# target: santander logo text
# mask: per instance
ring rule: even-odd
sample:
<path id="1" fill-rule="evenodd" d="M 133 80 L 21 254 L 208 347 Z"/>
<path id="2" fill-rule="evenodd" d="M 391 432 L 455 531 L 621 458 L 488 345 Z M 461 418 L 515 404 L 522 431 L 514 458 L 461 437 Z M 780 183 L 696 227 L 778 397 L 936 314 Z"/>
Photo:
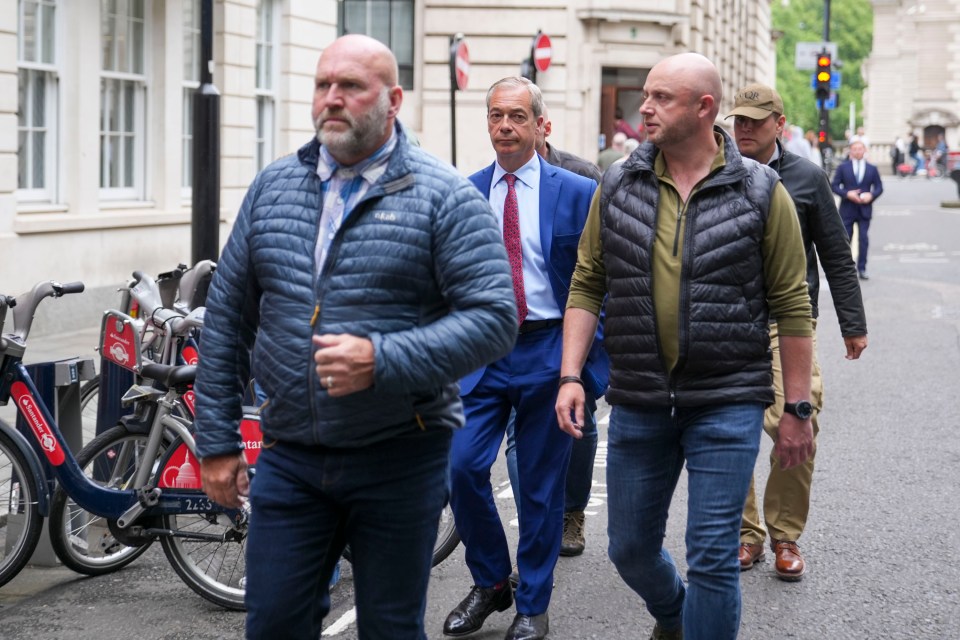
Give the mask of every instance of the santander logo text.
<path id="1" fill-rule="evenodd" d="M 51 464 L 59 467 L 65 460 L 64 452 L 60 447 L 35 398 L 31 394 L 25 383 L 17 381 L 11 386 L 11 390 L 21 414 L 29 425 Z"/>

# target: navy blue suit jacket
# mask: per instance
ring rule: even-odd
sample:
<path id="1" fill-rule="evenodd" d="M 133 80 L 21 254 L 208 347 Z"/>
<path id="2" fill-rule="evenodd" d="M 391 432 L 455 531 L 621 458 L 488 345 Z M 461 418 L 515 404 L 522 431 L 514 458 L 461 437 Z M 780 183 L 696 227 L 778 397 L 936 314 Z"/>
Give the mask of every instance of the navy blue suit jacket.
<path id="1" fill-rule="evenodd" d="M 869 162 L 865 163 L 863 180 L 858 184 L 851 160 L 846 160 L 837 167 L 831 186 L 834 193 L 840 196 L 839 212 L 844 221 L 861 219 L 870 220 L 872 216 L 872 203 L 883 193 L 883 187 L 877 167 Z M 858 190 L 871 193 L 873 198 L 870 203 L 864 204 L 855 203 L 846 198 L 847 193 L 852 190 Z"/>
<path id="2" fill-rule="evenodd" d="M 593 195 L 598 186 L 591 180 L 550 164 L 538 156 L 540 167 L 539 205 L 540 209 L 540 238 L 546 265 L 549 271 L 548 275 L 560 317 L 564 313 L 573 272 L 576 264 L 579 239 L 585 224 Z M 604 394 L 609 380 L 609 359 L 602 347 L 602 323 L 598 330 L 582 374 L 586 390 L 599 398 Z M 491 164 L 468 178 L 488 199 L 495 165 Z M 485 366 L 461 379 L 461 396 L 470 393 L 485 371 Z"/>

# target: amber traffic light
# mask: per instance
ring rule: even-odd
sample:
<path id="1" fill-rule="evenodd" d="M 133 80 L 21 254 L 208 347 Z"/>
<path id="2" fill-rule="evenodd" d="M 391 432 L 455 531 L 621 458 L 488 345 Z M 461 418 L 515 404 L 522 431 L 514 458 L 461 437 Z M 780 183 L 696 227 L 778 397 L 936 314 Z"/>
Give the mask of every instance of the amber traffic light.
<path id="1" fill-rule="evenodd" d="M 825 100 L 829 98 L 831 89 L 830 85 L 832 77 L 832 63 L 830 55 L 823 53 L 818 56 L 817 60 L 816 83 L 816 96 L 818 100 Z"/>

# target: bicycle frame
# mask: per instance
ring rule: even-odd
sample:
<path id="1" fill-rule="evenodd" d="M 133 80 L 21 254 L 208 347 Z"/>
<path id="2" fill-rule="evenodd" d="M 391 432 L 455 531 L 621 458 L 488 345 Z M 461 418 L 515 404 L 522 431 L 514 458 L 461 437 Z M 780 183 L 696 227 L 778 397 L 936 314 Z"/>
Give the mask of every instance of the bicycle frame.
<path id="1" fill-rule="evenodd" d="M 206 513 L 227 515 L 236 524 L 242 523 L 245 517 L 242 511 L 224 508 L 210 500 L 202 491 L 177 488 L 149 487 L 147 476 L 143 476 L 139 489 L 107 489 L 87 478 L 68 447 L 51 411 L 44 401 L 22 360 L 35 308 L 44 297 L 83 291 L 82 284 L 61 285 L 51 282 L 38 284 L 14 312 L 15 333 L 3 334 L 3 323 L 8 306 L 13 306 L 12 300 L 0 295 L 0 404 L 6 404 L 13 397 L 18 411 L 28 426 L 32 437 L 26 438 L 32 446 L 28 459 L 45 458 L 50 465 L 57 480 L 76 504 L 93 514 L 118 521 L 121 528 L 128 526 L 140 515 L 149 516 Z M 169 428 L 183 439 L 189 449 L 193 450 L 193 438 L 186 426 L 169 417 L 169 406 L 165 415 L 158 416 L 163 427 L 153 423 L 151 441 L 156 439 L 154 455 L 158 452 L 164 428 Z M 43 496 L 40 514 L 47 516 L 48 484 L 44 481 L 38 483 L 38 493 Z"/>
<path id="2" fill-rule="evenodd" d="M 223 508 L 212 501 L 203 492 L 178 489 L 109 489 L 101 486 L 86 477 L 67 446 L 50 410 L 42 400 L 31 377 L 22 363 L 16 362 L 11 383 L 4 382 L 0 391 L 0 397 L 4 396 L 8 387 L 20 414 L 29 426 L 34 438 L 31 442 L 35 450 L 40 450 L 53 469 L 57 479 L 75 502 L 84 509 L 99 516 L 117 520 L 121 527 L 128 526 L 139 515 L 148 516 L 185 513 L 226 513 L 233 518 L 240 518 L 240 512 Z M 188 442 L 188 448 L 192 448 L 193 438 L 183 425 L 173 420 L 163 420 L 163 426 L 171 428 Z M 158 451 L 161 429 L 154 450 Z"/>

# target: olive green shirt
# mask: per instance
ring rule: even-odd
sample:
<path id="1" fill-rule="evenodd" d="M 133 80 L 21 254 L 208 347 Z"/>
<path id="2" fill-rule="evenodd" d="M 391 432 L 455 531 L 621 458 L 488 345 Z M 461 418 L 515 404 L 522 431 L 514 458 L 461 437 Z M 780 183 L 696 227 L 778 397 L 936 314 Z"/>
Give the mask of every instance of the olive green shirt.
<path id="1" fill-rule="evenodd" d="M 813 335 L 809 292 L 806 282 L 806 258 L 799 223 L 792 200 L 782 183 L 778 183 L 772 195 L 762 243 L 764 276 L 767 289 L 767 299 L 770 316 L 778 319 L 780 335 L 809 337 Z M 663 360 L 668 372 L 673 370 L 679 358 L 679 310 L 683 241 L 687 203 L 682 201 L 662 155 L 659 151 L 653 167 L 660 183 L 656 234 L 652 258 L 653 300 L 658 334 Z M 599 316 L 606 291 L 606 274 L 601 237 L 600 187 L 594 195 L 589 214 L 578 247 L 578 262 L 572 279 L 567 308 L 582 308 Z M 710 170 L 711 175 L 725 164 L 722 139 Z M 691 191 L 690 198 L 700 189 L 704 179 Z"/>

